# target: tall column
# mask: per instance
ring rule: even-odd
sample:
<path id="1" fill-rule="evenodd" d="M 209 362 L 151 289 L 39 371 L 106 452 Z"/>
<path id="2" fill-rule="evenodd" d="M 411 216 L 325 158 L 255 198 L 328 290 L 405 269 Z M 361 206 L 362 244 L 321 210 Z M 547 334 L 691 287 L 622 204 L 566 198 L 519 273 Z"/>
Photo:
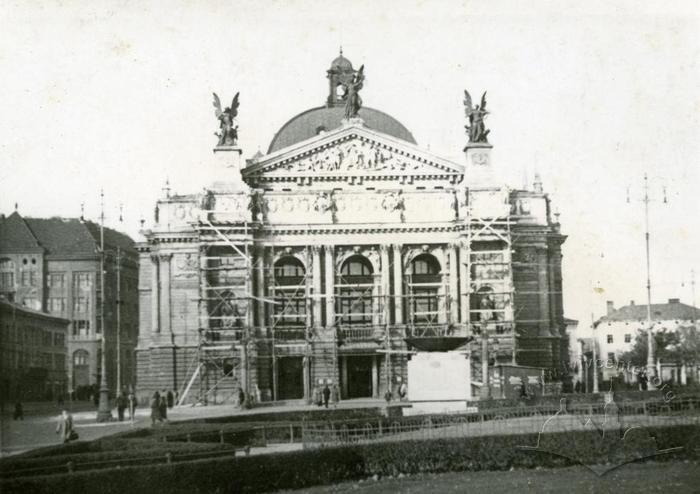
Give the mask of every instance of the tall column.
<path id="1" fill-rule="evenodd" d="M 260 329 L 261 335 L 264 331 L 266 326 L 265 313 L 265 249 L 263 246 L 259 246 L 256 250 L 257 258 L 255 274 L 256 272 L 256 296 L 255 305 L 257 309 L 257 317 L 258 321 L 257 324 Z"/>
<path id="2" fill-rule="evenodd" d="M 335 312 L 334 303 L 335 299 L 334 295 L 335 275 L 334 245 L 324 245 L 325 273 L 325 280 L 326 288 L 325 292 L 326 298 L 326 327 L 335 327 Z"/>
<path id="3" fill-rule="evenodd" d="M 172 254 L 159 254 L 160 270 L 160 284 L 161 288 L 160 299 L 160 320 L 161 324 L 160 333 L 171 333 L 171 290 L 170 281 L 171 271 L 170 267 Z"/>
<path id="4" fill-rule="evenodd" d="M 538 288 L 539 294 L 539 309 L 540 330 L 539 332 L 540 336 L 550 336 L 551 323 L 550 316 L 550 301 L 547 250 L 544 246 L 537 249 Z"/>
<path id="5" fill-rule="evenodd" d="M 390 285 L 391 267 L 389 261 L 389 245 L 380 245 L 381 278 L 381 291 L 383 308 L 381 318 L 381 324 L 389 325 L 390 321 L 390 299 L 389 295 L 390 289 Z"/>
<path id="6" fill-rule="evenodd" d="M 395 323 L 399 325 L 404 323 L 403 312 L 403 273 L 402 246 L 398 244 L 393 245 L 394 291 L 394 297 Z"/>
<path id="7" fill-rule="evenodd" d="M 450 322 L 453 324 L 459 324 L 459 294 L 457 249 L 455 244 L 451 243 L 448 248 L 449 266 L 449 292 L 450 314 Z"/>
<path id="8" fill-rule="evenodd" d="M 316 329 L 322 328 L 322 307 L 323 303 L 322 292 L 322 284 L 321 261 L 320 255 L 321 247 L 316 245 L 311 246 L 312 264 L 313 310 L 313 324 Z"/>
<path id="9" fill-rule="evenodd" d="M 203 329 L 204 331 L 208 331 L 210 326 L 209 321 L 209 303 L 207 299 L 209 296 L 207 281 L 207 273 L 206 269 L 208 265 L 207 256 L 207 248 L 201 245 L 199 254 L 200 284 L 199 324 L 199 329 Z"/>
<path id="10" fill-rule="evenodd" d="M 470 262 L 469 253 L 469 247 L 465 241 L 459 245 L 459 278 L 460 306 L 461 322 L 466 325 L 468 325 L 470 321 L 470 312 L 469 314 L 470 304 L 469 296 L 470 288 L 470 270 L 469 266 Z"/>
<path id="11" fill-rule="evenodd" d="M 159 267 L 158 256 L 155 254 L 151 254 L 151 267 L 152 271 L 151 284 L 151 331 L 154 333 L 160 333 L 160 328 L 159 322 L 160 320 L 160 304 L 159 281 Z"/>

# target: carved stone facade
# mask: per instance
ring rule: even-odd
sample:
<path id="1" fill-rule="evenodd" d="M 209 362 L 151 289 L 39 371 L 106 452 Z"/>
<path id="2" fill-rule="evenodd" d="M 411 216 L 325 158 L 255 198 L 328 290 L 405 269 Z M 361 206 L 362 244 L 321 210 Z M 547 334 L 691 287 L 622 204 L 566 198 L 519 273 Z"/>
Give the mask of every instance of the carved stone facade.
<path id="1" fill-rule="evenodd" d="M 337 384 L 342 398 L 379 397 L 405 380 L 407 353 L 429 340 L 459 341 L 462 348 L 475 350 L 466 339 L 487 337 L 492 361 L 545 367 L 554 381 L 566 348 L 561 287 L 561 245 L 565 239 L 550 216 L 549 199 L 545 193 L 509 189 L 497 181 L 481 180 L 493 173 L 489 145 L 480 144 L 477 157 L 462 164 L 439 158 L 404 138 L 392 119 L 383 124 L 373 111 L 373 120 L 353 119 L 294 143 L 299 116 L 283 127 L 273 141 L 292 143 L 249 161 L 244 168 L 231 163 L 221 169 L 223 182 L 200 194 L 162 198 L 158 203 L 159 217 L 141 245 L 141 321 L 138 354 L 140 391 L 144 395 L 163 388 L 187 391 L 186 401 L 226 401 L 241 386 L 251 399 L 271 400 L 312 399 L 316 387 Z M 319 112 L 319 118 L 325 122 L 335 114 Z M 338 111 L 336 103 L 328 105 L 327 112 Z"/>

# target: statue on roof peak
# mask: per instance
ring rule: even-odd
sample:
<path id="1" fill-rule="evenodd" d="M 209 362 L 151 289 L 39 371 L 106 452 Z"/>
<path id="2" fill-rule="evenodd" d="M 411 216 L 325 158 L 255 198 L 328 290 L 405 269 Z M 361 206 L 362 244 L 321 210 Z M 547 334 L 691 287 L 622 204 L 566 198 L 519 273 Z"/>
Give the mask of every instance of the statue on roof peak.
<path id="1" fill-rule="evenodd" d="M 486 92 L 483 93 L 481 100 L 481 104 L 472 107 L 472 99 L 468 91 L 464 90 L 465 97 L 464 101 L 465 113 L 469 123 L 465 128 L 469 137 L 469 143 L 488 143 L 488 135 L 490 131 L 485 128 L 484 120 L 485 116 L 489 113 L 486 109 Z"/>
<path id="2" fill-rule="evenodd" d="M 362 100 L 358 92 L 363 88 L 364 78 L 364 66 L 363 64 L 353 76 L 346 86 L 345 105 L 345 119 L 349 119 L 356 118 L 362 105 Z"/>
<path id="3" fill-rule="evenodd" d="M 215 108 L 215 114 L 220 122 L 220 132 L 215 134 L 219 139 L 217 146 L 236 146 L 238 134 L 237 136 L 238 125 L 234 127 L 234 122 L 235 118 L 238 114 L 239 100 L 239 92 L 237 92 L 232 101 L 231 106 L 222 110 L 221 102 L 217 94 L 213 93 L 214 100 L 213 105 Z"/>

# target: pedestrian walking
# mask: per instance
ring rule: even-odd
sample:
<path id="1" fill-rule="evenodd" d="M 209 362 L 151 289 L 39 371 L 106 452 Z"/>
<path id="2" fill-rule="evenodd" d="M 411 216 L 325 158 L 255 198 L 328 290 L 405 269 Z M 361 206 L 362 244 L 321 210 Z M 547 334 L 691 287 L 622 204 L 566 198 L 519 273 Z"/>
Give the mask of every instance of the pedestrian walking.
<path id="1" fill-rule="evenodd" d="M 64 444 L 72 440 L 78 440 L 78 434 L 74 431 L 73 426 L 73 420 L 72 416 L 68 411 L 64 409 L 61 415 L 56 429 L 56 433 L 60 435 L 61 439 Z"/>
<path id="2" fill-rule="evenodd" d="M 134 422 L 135 416 L 136 400 L 135 396 L 133 392 L 130 392 L 127 398 L 127 402 L 129 413 L 129 418 L 132 423 Z"/>
<path id="3" fill-rule="evenodd" d="M 167 422 L 167 412 L 168 408 L 167 403 L 167 398 L 164 390 L 162 395 L 160 396 L 159 413 L 161 422 L 162 421 Z"/>
<path id="4" fill-rule="evenodd" d="M 387 389 L 386 393 L 385 391 L 384 397 L 388 405 L 391 402 L 392 398 L 392 393 L 390 389 Z"/>
<path id="5" fill-rule="evenodd" d="M 331 390 L 331 400 L 333 404 L 334 408 L 336 408 L 338 403 L 340 399 L 340 393 L 339 388 L 337 384 L 333 384 L 333 386 Z"/>
<path id="6" fill-rule="evenodd" d="M 238 389 L 238 398 L 239 408 L 242 410 L 244 408 L 245 402 L 245 393 L 241 386 Z"/>
<path id="7" fill-rule="evenodd" d="M 154 392 L 154 393 L 150 403 L 151 413 L 152 426 L 155 426 L 156 422 L 160 422 L 160 396 L 158 392 Z"/>
<path id="8" fill-rule="evenodd" d="M 123 421 L 124 417 L 124 412 L 127 406 L 127 401 L 123 391 L 122 391 L 117 398 L 116 403 L 117 405 L 118 419 L 120 422 Z"/>
<path id="9" fill-rule="evenodd" d="M 323 400 L 325 408 L 327 409 L 331 393 L 331 391 L 328 385 L 329 384 L 326 384 L 323 390 Z"/>
<path id="10" fill-rule="evenodd" d="M 174 395 L 172 391 L 168 391 L 167 394 L 167 407 L 171 409 L 174 405 Z"/>
<path id="11" fill-rule="evenodd" d="M 23 415 L 23 408 L 21 403 L 18 399 L 18 401 L 16 401 L 13 416 L 14 420 L 23 420 L 24 416 Z"/>
<path id="12" fill-rule="evenodd" d="M 318 387 L 314 386 L 312 393 L 312 404 L 317 405 L 318 405 L 320 401 L 319 397 L 320 395 L 320 391 Z"/>

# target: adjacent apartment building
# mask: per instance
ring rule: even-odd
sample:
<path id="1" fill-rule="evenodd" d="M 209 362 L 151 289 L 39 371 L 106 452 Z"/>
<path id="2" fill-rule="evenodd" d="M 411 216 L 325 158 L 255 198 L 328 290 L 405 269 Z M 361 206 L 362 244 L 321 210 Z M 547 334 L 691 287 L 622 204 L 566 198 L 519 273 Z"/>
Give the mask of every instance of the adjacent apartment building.
<path id="1" fill-rule="evenodd" d="M 67 361 L 65 367 L 67 389 L 85 397 L 99 383 L 101 364 L 101 339 L 106 336 L 107 366 L 107 378 L 111 390 L 115 390 L 118 377 L 123 386 L 135 383 L 135 365 L 134 352 L 138 331 L 138 295 L 137 290 L 138 268 L 137 254 L 129 237 L 112 229 L 104 228 L 104 258 L 105 294 L 101 293 L 101 279 L 100 226 L 89 221 L 60 218 L 24 218 L 16 211 L 8 216 L 0 215 L 0 295 L 7 301 L 31 311 L 36 315 L 43 313 L 68 320 L 68 329 L 65 339 Z M 102 325 L 102 310 L 104 310 L 104 329 Z M 117 339 L 121 344 L 117 352 Z M 15 334 L 15 338 L 24 338 Z"/>
<path id="2" fill-rule="evenodd" d="M 7 403 L 14 400 L 27 400 L 36 401 L 53 399 L 66 394 L 68 387 L 66 348 L 69 320 L 39 311 L 14 303 L 0 296 L 0 399 Z"/>

